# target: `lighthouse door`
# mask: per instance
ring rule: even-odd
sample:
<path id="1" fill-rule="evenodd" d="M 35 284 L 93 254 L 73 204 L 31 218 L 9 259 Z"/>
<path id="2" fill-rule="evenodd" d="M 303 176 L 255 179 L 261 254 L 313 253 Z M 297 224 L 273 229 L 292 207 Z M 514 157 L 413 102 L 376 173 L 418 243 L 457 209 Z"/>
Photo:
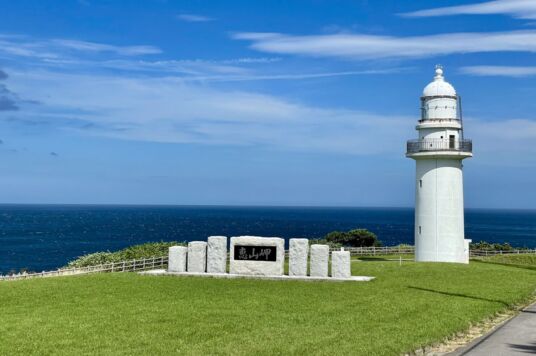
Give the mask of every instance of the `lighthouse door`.
<path id="1" fill-rule="evenodd" d="M 450 135 L 449 138 L 449 149 L 455 149 L 455 135 Z"/>

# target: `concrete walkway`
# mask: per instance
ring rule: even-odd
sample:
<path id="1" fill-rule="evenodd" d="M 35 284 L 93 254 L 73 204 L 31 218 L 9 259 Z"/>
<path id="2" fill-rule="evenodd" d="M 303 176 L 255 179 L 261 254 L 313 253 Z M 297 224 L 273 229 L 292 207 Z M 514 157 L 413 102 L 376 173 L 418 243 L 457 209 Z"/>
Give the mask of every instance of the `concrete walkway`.
<path id="1" fill-rule="evenodd" d="M 472 356 L 487 356 L 492 355 L 496 356 L 515 355 L 523 355 L 536 354 L 536 303 L 525 309 L 518 315 L 501 326 L 491 333 L 483 336 L 475 340 L 463 348 L 448 355 L 457 356 L 465 355 Z"/>

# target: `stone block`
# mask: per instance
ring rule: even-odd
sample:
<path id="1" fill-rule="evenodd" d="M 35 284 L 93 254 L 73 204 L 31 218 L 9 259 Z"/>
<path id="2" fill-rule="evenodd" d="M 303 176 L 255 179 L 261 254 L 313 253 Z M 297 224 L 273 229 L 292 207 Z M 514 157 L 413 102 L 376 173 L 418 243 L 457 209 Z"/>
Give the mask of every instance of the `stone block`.
<path id="1" fill-rule="evenodd" d="M 349 251 L 345 251 L 341 249 L 341 251 L 333 251 L 332 254 L 331 275 L 335 278 L 347 278 L 351 277 L 351 264 L 350 253 Z"/>
<path id="2" fill-rule="evenodd" d="M 227 269 L 227 237 L 223 236 L 209 236 L 207 242 L 207 273 L 226 273 Z"/>
<path id="3" fill-rule="evenodd" d="M 464 239 L 464 253 L 463 258 L 461 262 L 468 264 L 470 259 L 470 243 L 473 241 L 470 239 Z"/>
<path id="4" fill-rule="evenodd" d="M 188 272 L 193 272 L 202 273 L 206 271 L 206 264 L 207 246 L 207 242 L 198 241 L 188 242 L 188 245 L 187 268 Z"/>
<path id="5" fill-rule="evenodd" d="M 184 246 L 171 246 L 168 251 L 168 272 L 186 272 L 187 258 L 187 254 L 188 248 Z"/>
<path id="6" fill-rule="evenodd" d="M 242 236 L 231 238 L 230 255 L 230 274 L 256 275 L 271 276 L 278 276 L 283 275 L 285 255 L 284 242 L 283 238 L 271 237 Z"/>
<path id="7" fill-rule="evenodd" d="M 310 246 L 310 277 L 328 277 L 329 250 L 329 245 L 324 245 L 315 244 Z"/>
<path id="8" fill-rule="evenodd" d="M 289 276 L 307 276 L 307 267 L 309 248 L 309 239 L 295 238 L 289 240 Z"/>

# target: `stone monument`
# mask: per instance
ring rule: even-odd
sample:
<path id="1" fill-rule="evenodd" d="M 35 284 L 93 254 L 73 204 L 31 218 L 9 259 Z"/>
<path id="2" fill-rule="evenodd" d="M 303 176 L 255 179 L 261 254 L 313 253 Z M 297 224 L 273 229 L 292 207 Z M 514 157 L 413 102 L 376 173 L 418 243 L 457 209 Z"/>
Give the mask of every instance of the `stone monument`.
<path id="1" fill-rule="evenodd" d="M 329 245 L 321 245 L 315 244 L 310 246 L 310 252 L 311 256 L 310 261 L 310 277 L 328 277 L 329 250 Z"/>
<path id="2" fill-rule="evenodd" d="M 198 241 L 188 242 L 187 268 L 188 272 L 203 273 L 206 271 L 207 242 Z"/>
<path id="3" fill-rule="evenodd" d="M 284 271 L 285 249 L 284 241 L 282 238 L 272 237 L 242 236 L 231 238 L 230 249 L 230 274 L 272 276 L 282 276 Z"/>
<path id="4" fill-rule="evenodd" d="M 254 278 L 298 280 L 345 281 L 368 281 L 374 278 L 365 276 L 352 276 L 350 252 L 343 249 L 339 251 L 333 251 L 331 255 L 331 278 L 329 274 L 330 249 L 328 245 L 321 245 L 317 244 L 309 246 L 309 240 L 304 238 L 294 238 L 289 240 L 289 274 L 284 276 L 285 250 L 285 242 L 282 238 L 274 237 L 242 236 L 231 238 L 229 255 L 230 259 L 230 272 L 227 274 L 227 236 L 210 236 L 206 241 L 193 241 L 188 243 L 188 247 L 182 246 L 173 246 L 169 248 L 168 263 L 168 271 L 162 270 L 147 271 L 140 273 L 157 274 L 191 275 L 196 276 L 226 278 Z M 308 264 L 310 272 L 308 277 Z M 310 263 L 308 260 L 310 252 Z"/>
<path id="5" fill-rule="evenodd" d="M 309 240 L 304 238 L 294 238 L 289 240 L 289 276 L 307 276 L 307 271 L 309 248 Z"/>
<path id="6" fill-rule="evenodd" d="M 344 251 L 343 247 L 341 250 L 332 252 L 332 266 L 331 264 L 332 269 L 331 274 L 333 278 L 351 278 L 351 266 L 350 251 Z"/>
<path id="7" fill-rule="evenodd" d="M 207 273 L 226 273 L 227 269 L 227 237 L 223 236 L 209 236 L 207 242 Z"/>
<path id="8" fill-rule="evenodd" d="M 183 246 L 173 246 L 169 248 L 168 259 L 168 272 L 186 272 L 187 260 L 187 247 Z"/>

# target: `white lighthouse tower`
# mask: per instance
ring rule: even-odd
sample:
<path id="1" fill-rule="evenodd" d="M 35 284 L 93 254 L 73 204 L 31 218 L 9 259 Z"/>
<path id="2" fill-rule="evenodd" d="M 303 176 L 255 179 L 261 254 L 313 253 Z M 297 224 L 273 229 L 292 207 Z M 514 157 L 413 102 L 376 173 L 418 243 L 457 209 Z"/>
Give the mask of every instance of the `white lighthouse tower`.
<path id="1" fill-rule="evenodd" d="M 468 240 L 464 240 L 464 212 L 462 160 L 472 156 L 472 141 L 464 139 L 460 99 L 452 85 L 445 81 L 441 66 L 436 66 L 434 80 L 425 87 L 421 99 L 421 118 L 417 123 L 418 139 L 408 141 L 406 156 L 416 161 L 415 222 L 415 261 L 423 261 L 468 263 Z"/>

